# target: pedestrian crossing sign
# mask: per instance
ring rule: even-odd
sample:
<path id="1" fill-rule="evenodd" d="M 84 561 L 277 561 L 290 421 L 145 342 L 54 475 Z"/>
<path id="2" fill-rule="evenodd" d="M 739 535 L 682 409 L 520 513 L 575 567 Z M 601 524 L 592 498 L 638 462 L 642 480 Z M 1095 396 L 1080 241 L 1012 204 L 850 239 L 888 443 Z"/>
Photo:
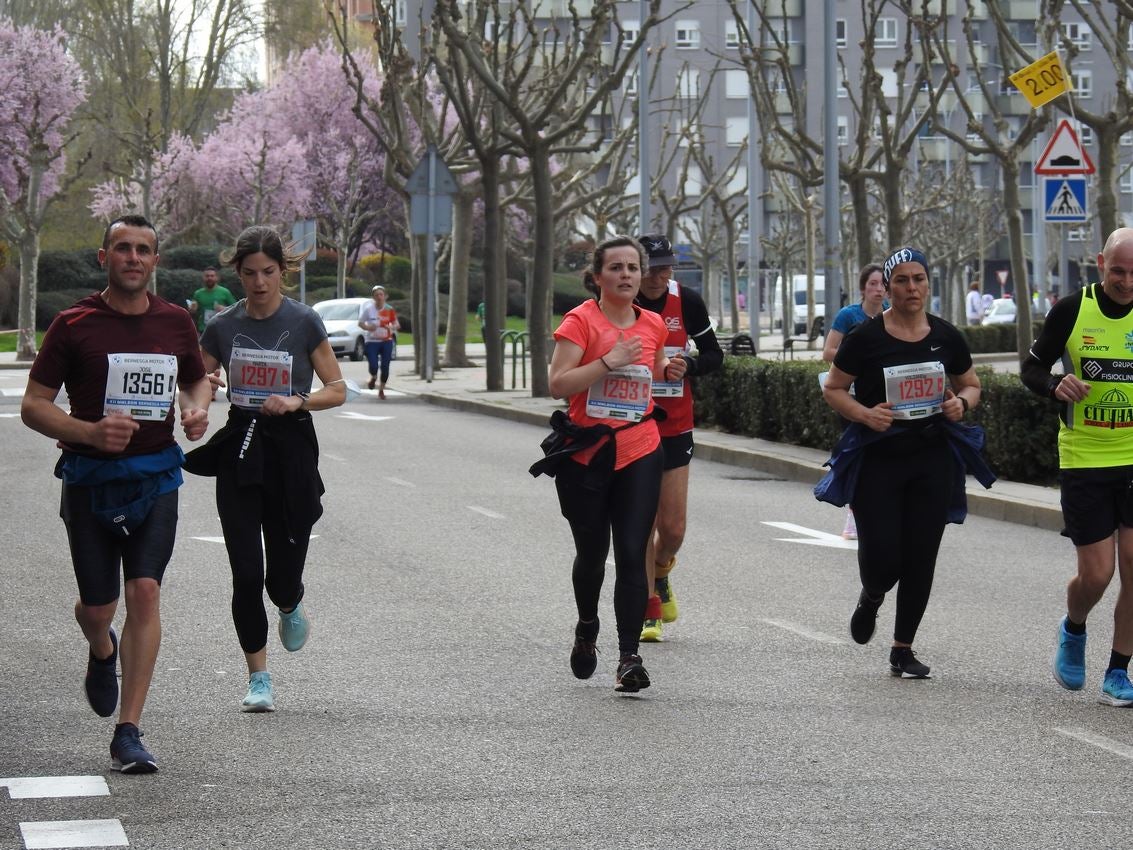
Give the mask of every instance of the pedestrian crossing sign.
<path id="1" fill-rule="evenodd" d="M 1088 221 L 1086 194 L 1086 177 L 1080 176 L 1043 177 L 1044 199 L 1044 219 L 1046 223 L 1069 222 L 1078 223 Z"/>

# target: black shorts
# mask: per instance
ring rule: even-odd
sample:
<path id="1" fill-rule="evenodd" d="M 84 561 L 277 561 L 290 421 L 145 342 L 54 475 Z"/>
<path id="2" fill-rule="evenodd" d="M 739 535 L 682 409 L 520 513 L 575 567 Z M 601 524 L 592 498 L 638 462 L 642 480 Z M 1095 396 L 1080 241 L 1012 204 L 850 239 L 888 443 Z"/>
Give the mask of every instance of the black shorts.
<path id="1" fill-rule="evenodd" d="M 679 435 L 660 438 L 664 456 L 664 464 L 663 469 L 667 471 L 689 465 L 692 459 L 694 447 L 692 430 Z"/>
<path id="2" fill-rule="evenodd" d="M 1061 470 L 1061 503 L 1065 527 L 1061 534 L 1070 538 L 1077 547 L 1104 540 L 1115 533 L 1119 526 L 1133 527 L 1133 465 L 1106 468 L 1066 469 Z"/>
<path id="3" fill-rule="evenodd" d="M 116 601 L 120 596 L 119 564 L 126 580 L 151 577 L 160 584 L 173 551 L 178 515 L 178 490 L 158 496 L 146 519 L 134 533 L 123 539 L 102 525 L 92 513 L 89 487 L 62 485 L 60 514 L 66 526 L 73 565 L 81 601 L 86 605 L 104 605 Z"/>

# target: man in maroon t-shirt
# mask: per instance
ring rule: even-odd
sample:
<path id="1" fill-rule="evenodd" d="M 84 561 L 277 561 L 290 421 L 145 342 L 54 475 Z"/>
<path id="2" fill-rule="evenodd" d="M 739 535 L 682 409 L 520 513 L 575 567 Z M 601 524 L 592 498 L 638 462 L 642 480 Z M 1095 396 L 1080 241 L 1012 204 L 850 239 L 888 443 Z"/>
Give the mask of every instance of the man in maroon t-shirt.
<path id="1" fill-rule="evenodd" d="M 149 773 L 158 769 L 154 758 L 141 743 L 138 726 L 160 646 L 160 584 L 173 549 L 183 454 L 174 439 L 174 405 L 179 404 L 181 424 L 188 440 L 199 440 L 208 428 L 207 408 L 213 392 L 203 366 L 195 327 L 187 311 L 148 294 L 146 286 L 159 260 L 154 227 L 141 216 L 128 216 L 110 223 L 97 259 L 107 272 L 107 288 L 62 311 L 50 326 L 29 377 L 20 412 L 26 425 L 57 440 L 62 453 L 55 475 L 63 479 L 61 507 L 80 595 L 74 614 L 89 644 L 85 685 L 88 701 L 99 716 L 110 717 L 118 706 L 118 637 L 112 626 L 120 594 L 119 564 L 125 580 L 126 616 L 122 629 L 121 709 L 111 746 L 112 767 L 126 773 Z M 60 388 L 66 386 L 71 413 L 55 404 Z"/>

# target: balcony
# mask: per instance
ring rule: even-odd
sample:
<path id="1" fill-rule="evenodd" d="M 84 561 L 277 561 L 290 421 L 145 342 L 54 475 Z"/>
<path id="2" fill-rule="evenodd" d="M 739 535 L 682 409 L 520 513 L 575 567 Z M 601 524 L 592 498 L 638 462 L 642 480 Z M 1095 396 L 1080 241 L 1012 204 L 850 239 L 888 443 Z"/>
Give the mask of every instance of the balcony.
<path id="1" fill-rule="evenodd" d="M 1030 103 L 1021 92 L 1016 91 L 1013 93 L 1007 93 L 1001 94 L 996 97 L 996 105 L 1001 114 L 1006 115 L 1025 115 L 1029 113 L 1031 109 Z"/>

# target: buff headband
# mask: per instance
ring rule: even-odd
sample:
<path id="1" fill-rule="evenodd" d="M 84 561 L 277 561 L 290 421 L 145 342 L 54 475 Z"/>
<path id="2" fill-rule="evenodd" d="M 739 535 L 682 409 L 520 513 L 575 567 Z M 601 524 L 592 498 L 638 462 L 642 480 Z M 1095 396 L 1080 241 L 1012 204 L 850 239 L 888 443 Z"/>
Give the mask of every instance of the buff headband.
<path id="1" fill-rule="evenodd" d="M 926 274 L 930 274 L 926 256 L 915 248 L 905 247 L 894 252 L 885 262 L 883 266 L 883 282 L 888 287 L 893 270 L 899 265 L 904 263 L 915 262 L 920 264 L 924 267 Z"/>

